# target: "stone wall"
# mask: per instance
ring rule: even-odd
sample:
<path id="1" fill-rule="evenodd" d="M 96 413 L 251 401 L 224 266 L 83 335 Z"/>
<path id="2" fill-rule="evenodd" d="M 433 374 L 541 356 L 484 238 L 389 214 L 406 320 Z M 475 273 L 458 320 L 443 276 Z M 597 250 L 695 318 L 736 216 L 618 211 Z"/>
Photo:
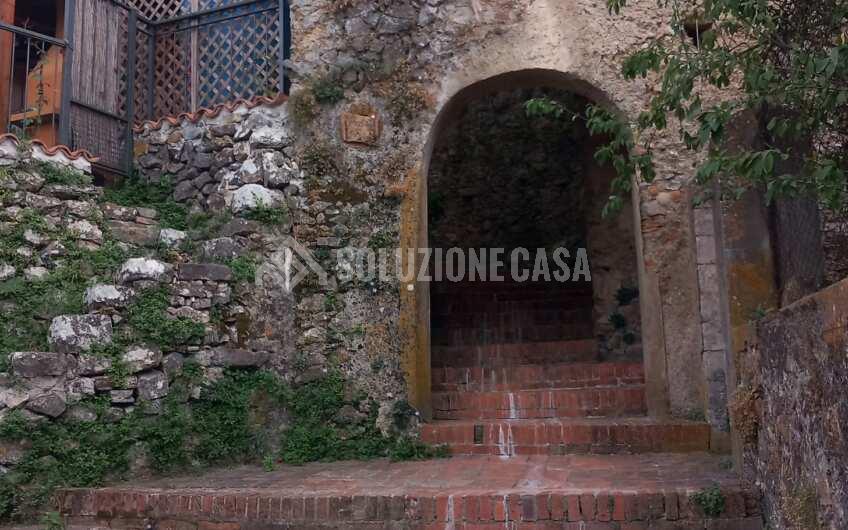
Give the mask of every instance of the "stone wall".
<path id="1" fill-rule="evenodd" d="M 188 397 L 199 395 L 202 386 L 220 378 L 227 367 L 285 367 L 293 361 L 290 357 L 292 303 L 274 292 L 254 291 L 252 274 L 233 271 L 233 267 L 253 268 L 264 247 L 281 238 L 276 228 L 233 216 L 215 218 L 214 230 L 189 232 L 168 227 L 174 221 L 152 207 L 125 206 L 109 202 L 107 192 L 90 184 L 90 176 L 61 166 L 39 165 L 26 158 L 4 169 L 0 183 L 0 242 L 0 299 L 4 317 L 0 361 L 5 371 L 0 382 L 0 415 L 16 410 L 34 422 L 68 415 L 81 420 L 97 416 L 78 402 L 98 396 L 106 400 L 112 417 L 120 417 L 140 405 L 155 412 L 169 393 L 169 384 L 188 362 L 201 368 L 200 378 Z M 262 317 L 275 320 L 274 332 L 264 333 Z"/>
<path id="2" fill-rule="evenodd" d="M 397 288 L 338 280 L 335 269 L 337 248 L 344 241 L 366 246 L 381 222 L 379 200 L 370 205 L 361 193 L 343 201 L 324 202 L 307 181 L 288 156 L 286 109 L 278 100 L 248 110 L 247 104 L 202 120 L 150 124 L 139 135 L 139 176 L 112 190 L 91 185 L 92 176 L 69 167 L 44 164 L 23 154 L 0 170 L 0 372 L 0 418 L 21 418 L 31 426 L 58 419 L 73 422 L 118 421 L 133 414 L 158 416 L 167 403 L 199 401 L 231 369 L 269 370 L 294 387 L 340 371 L 347 383 L 339 424 L 360 426 L 358 432 L 397 433 L 416 425 L 416 411 L 406 404 L 397 343 Z M 11 470 L 26 454 L 30 444 L 26 441 L 0 444 L 0 467 Z M 288 260 L 293 257 L 321 274 L 310 273 L 301 283 L 295 282 Z M 285 416 L 266 424 L 279 444 Z M 241 148 L 248 156 L 236 158 L 232 153 Z"/>
<path id="3" fill-rule="evenodd" d="M 374 179 L 396 183 L 402 199 L 400 233 L 405 244 L 423 245 L 426 233 L 426 195 L 432 152 L 447 124 L 471 101 L 500 91 L 544 86 L 570 91 L 635 120 L 649 98 L 651 80 L 627 81 L 621 77 L 620 60 L 652 37 L 667 32 L 655 2 L 644 0 L 632 3 L 618 16 L 610 15 L 605 3 L 588 0 L 463 0 L 456 2 L 395 1 L 391 2 L 301 1 L 291 3 L 294 45 L 291 63 L 294 80 L 293 100 L 310 99 L 310 87 L 319 87 L 318 115 L 306 125 L 300 141 L 327 141 L 338 146 L 336 131 L 344 113 L 360 102 L 371 106 L 384 123 L 381 134 L 366 147 L 342 145 L 341 157 Z M 694 158 L 672 133 L 656 137 L 653 147 L 658 176 L 654 183 L 639 183 L 634 199 L 633 226 L 642 226 L 636 243 L 644 351 L 648 370 L 649 404 L 652 413 L 702 414 L 706 406 L 706 375 L 703 368 L 703 330 L 698 316 L 700 303 L 690 198 L 695 194 L 690 185 Z M 428 334 L 424 313 L 430 301 L 425 285 L 402 292 L 402 306 L 421 315 L 402 321 L 405 366 L 418 407 L 427 399 Z M 344 94 L 343 101 L 327 102 L 326 80 L 334 81 Z M 379 166 L 389 171 L 373 172 Z"/>
<path id="4" fill-rule="evenodd" d="M 154 183 L 167 178 L 174 186 L 173 199 L 196 212 L 253 219 L 250 225 L 273 229 L 274 238 L 257 238 L 248 230 L 236 234 L 237 240 L 216 239 L 208 244 L 213 251 L 245 253 L 238 240 L 257 242 L 252 252 L 257 264 L 256 286 L 252 285 L 253 303 L 243 305 L 245 313 L 238 319 L 247 341 L 258 341 L 256 347 L 272 353 L 268 361 L 284 376 L 315 377 L 336 366 L 382 404 L 387 414 L 395 402 L 406 398 L 398 344 L 398 291 L 393 279 L 374 283 L 340 278 L 337 266 L 340 247 L 396 248 L 397 200 L 387 195 L 381 183 L 351 175 L 334 144 L 295 142 L 289 102 L 259 98 L 253 102 L 201 112 L 189 118 L 146 124 L 137 131 L 138 171 L 142 182 Z M 289 249 L 307 269 L 303 282 L 289 282 L 285 255 Z"/>
<path id="5" fill-rule="evenodd" d="M 744 471 L 763 491 L 764 508 L 771 528 L 840 529 L 848 525 L 848 471 L 848 402 L 843 398 L 848 377 L 848 358 L 846 354 L 846 323 L 848 282 L 842 281 L 764 318 L 750 329 L 746 348 L 737 355 L 738 386 L 731 402 L 732 417 L 735 428 L 744 441 Z"/>
<path id="6" fill-rule="evenodd" d="M 620 77 L 620 59 L 652 36 L 665 33 L 654 1 L 635 1 L 620 18 L 610 16 L 605 4 L 589 0 L 462 0 L 458 2 L 301 0 L 292 2 L 294 92 L 286 105 L 263 98 L 145 124 L 137 132 L 137 165 L 144 182 L 155 183 L 166 177 L 176 185 L 173 198 L 196 214 L 234 216 L 238 225 L 203 236 L 225 249 L 247 245 L 259 271 L 257 287 L 232 304 L 237 315 L 224 323 L 241 351 L 274 353 L 265 361 L 280 372 L 309 378 L 335 365 L 382 403 L 385 413 L 407 397 L 422 411 L 429 407 L 428 291 L 409 282 L 341 282 L 334 255 L 343 246 L 382 248 L 415 247 L 426 239 L 426 189 L 432 150 L 451 111 L 466 101 L 508 88 L 547 86 L 572 92 L 634 118 L 647 102 L 650 80 L 627 82 Z M 638 182 L 626 225 L 638 227 L 635 244 L 650 411 L 655 414 L 697 412 L 706 409 L 702 326 L 691 202 L 692 157 L 671 134 L 656 138 L 654 149 L 658 178 L 652 183 Z M 327 273 L 326 284 L 308 281 L 289 289 L 286 273 L 286 249 L 306 248 Z M 149 227 L 156 220 L 139 215 L 130 219 L 114 218 L 98 228 L 126 238 L 133 247 L 144 248 L 162 235 Z M 223 314 L 187 297 L 178 308 L 185 318 L 209 313 L 210 323 Z M 179 282 L 180 265 L 213 263 L 195 248 L 178 256 L 173 272 Z M 243 283 L 218 280 L 236 293 Z M 168 263 L 150 247 L 146 257 Z M 237 226 L 249 221 L 260 223 L 244 231 Z"/>

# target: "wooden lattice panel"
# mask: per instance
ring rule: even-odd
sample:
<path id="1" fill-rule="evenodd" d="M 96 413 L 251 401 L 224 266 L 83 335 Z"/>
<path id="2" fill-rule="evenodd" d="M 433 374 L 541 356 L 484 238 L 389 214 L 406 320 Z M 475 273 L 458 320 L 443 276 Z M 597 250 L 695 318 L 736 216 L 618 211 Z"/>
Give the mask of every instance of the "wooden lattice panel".
<path id="1" fill-rule="evenodd" d="M 116 47 L 118 55 L 118 64 L 123 65 L 116 73 L 118 77 L 117 81 L 120 88 L 117 94 L 117 114 L 121 116 L 126 116 L 127 112 L 127 104 L 129 69 L 128 58 L 129 60 L 129 45 L 130 37 L 128 33 L 128 19 L 129 15 L 127 11 L 121 9 L 118 19 L 118 27 Z"/>
<path id="2" fill-rule="evenodd" d="M 251 11 L 241 17 L 201 28 L 198 35 L 198 90 L 197 99 L 200 106 L 209 106 L 236 99 L 276 93 L 278 89 L 279 37 L 279 16 L 276 10 L 255 12 L 277 3 L 272 1 L 251 6 Z"/>
<path id="3" fill-rule="evenodd" d="M 137 9 L 141 15 L 151 20 L 156 21 L 164 20 L 186 13 L 188 10 L 183 7 L 189 4 L 180 0 L 129 0 L 129 4 Z"/>
<path id="4" fill-rule="evenodd" d="M 154 110 L 151 106 L 152 93 L 151 92 L 151 77 L 153 73 L 150 69 L 150 65 L 148 59 L 149 48 L 153 43 L 152 37 L 141 30 L 141 23 L 137 34 L 136 55 L 137 53 L 135 87 L 135 114 L 134 121 L 141 121 L 152 118 Z"/>
<path id="5" fill-rule="evenodd" d="M 154 116 L 163 116 L 177 114 L 191 110 L 190 85 L 190 39 L 188 33 L 180 32 L 178 33 L 165 33 L 157 35 L 155 49 L 155 62 L 154 85 L 155 96 L 154 111 Z"/>

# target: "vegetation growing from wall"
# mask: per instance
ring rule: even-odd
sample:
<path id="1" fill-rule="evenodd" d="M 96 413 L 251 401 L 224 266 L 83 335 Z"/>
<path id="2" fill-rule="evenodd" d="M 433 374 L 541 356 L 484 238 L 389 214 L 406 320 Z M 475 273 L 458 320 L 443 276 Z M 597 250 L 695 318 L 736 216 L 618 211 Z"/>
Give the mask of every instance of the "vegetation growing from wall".
<path id="1" fill-rule="evenodd" d="M 720 175 L 727 190 L 737 195 L 749 187 L 763 187 L 768 199 L 803 194 L 817 197 L 834 210 L 844 205 L 848 156 L 843 148 L 848 134 L 848 43 L 844 31 L 848 8 L 839 0 L 808 2 L 790 0 L 777 2 L 724 0 L 696 3 L 683 0 L 661 0 L 657 3 L 669 13 L 670 34 L 661 36 L 625 59 L 621 68 L 627 79 L 657 77 L 660 90 L 652 97 L 648 107 L 631 125 L 596 107 L 590 110 L 589 121 L 593 131 L 609 133 L 614 141 L 598 154 L 614 162 L 620 176 L 616 184 L 618 194 L 626 192 L 638 165 L 647 180 L 653 175 L 650 154 L 658 132 L 672 128 L 677 129 L 682 142 L 693 151 L 705 151 L 707 156 L 696 172 L 698 181 L 705 183 Z M 761 142 L 754 146 L 724 145 L 731 121 L 741 113 L 750 113 L 761 122 Z M 626 8 L 627 0 L 608 0 L 609 9 L 616 13 Z M 705 98 L 706 89 L 720 94 L 720 98 Z M 630 125 L 638 136 L 639 155 Z"/>
<path id="2" fill-rule="evenodd" d="M 701 509 L 707 517 L 713 518 L 717 518 L 725 511 L 725 498 L 718 485 L 713 485 L 695 493 L 692 497 L 694 501 Z"/>
<path id="3" fill-rule="evenodd" d="M 445 455 L 443 448 L 432 448 L 402 434 L 390 437 L 384 437 L 376 427 L 376 403 L 370 402 L 361 396 L 354 396 L 347 404 L 345 398 L 345 382 L 338 373 L 331 373 L 327 377 L 295 387 L 290 395 L 288 410 L 292 416 L 290 425 L 284 436 L 281 454 L 285 462 L 302 463 L 313 461 L 356 459 L 368 459 L 386 456 L 399 460 L 419 459 Z M 400 433 L 405 429 L 396 429 Z"/>
<path id="4" fill-rule="evenodd" d="M 61 266 L 46 270 L 42 277 L 30 279 L 23 276 L 16 276 L 0 283 L 0 302 L 3 306 L 4 317 L 0 323 L 0 367 L 5 367 L 8 354 L 14 351 L 45 350 L 46 344 L 47 328 L 53 317 L 63 314 L 81 313 L 83 308 L 83 293 L 90 282 L 109 278 L 127 256 L 125 250 L 111 241 L 107 241 L 96 250 L 90 250 L 79 245 L 75 236 L 64 227 L 50 227 L 44 218 L 34 210 L 23 210 L 21 220 L 10 232 L 0 235 L 0 261 L 20 267 L 27 265 L 27 259 L 17 252 L 27 237 L 56 238 L 62 245 L 54 248 L 57 253 L 55 259 L 61 259 Z"/>
<path id="5" fill-rule="evenodd" d="M 105 201 L 128 207 L 143 207 L 155 209 L 159 215 L 159 221 L 162 228 L 170 228 L 184 230 L 191 228 L 191 217 L 186 206 L 173 200 L 173 186 L 169 178 L 163 177 L 159 182 L 146 182 L 134 177 L 130 177 L 122 182 L 119 186 L 106 189 L 104 195 Z"/>
<path id="6" fill-rule="evenodd" d="M 103 399 L 91 399 L 76 405 L 95 412 L 97 419 L 89 421 L 65 419 L 54 422 L 29 422 L 19 413 L 11 412 L 0 425 L 0 442 L 9 443 L 20 442 L 26 450 L 19 464 L 10 472 L 0 478 L 0 519 L 27 517 L 42 507 L 56 488 L 94 486 L 128 477 L 134 465 L 133 458 L 146 458 L 154 471 L 162 473 L 239 463 L 282 462 L 292 464 L 319 461 L 388 457 L 404 460 L 445 456 L 445 449 L 429 447 L 400 433 L 386 437 L 376 429 L 374 405 L 361 398 L 345 399 L 345 383 L 338 373 L 330 373 L 324 378 L 293 387 L 289 386 L 271 372 L 259 370 L 228 370 L 222 379 L 203 389 L 200 399 L 186 402 L 187 393 L 197 384 L 200 366 L 187 365 L 172 385 L 176 388 L 163 401 L 160 412 L 152 414 L 141 405 L 119 419 L 110 416 L 108 402 Z M 281 424 L 280 411 L 285 411 L 288 421 L 284 431 L 279 432 Z"/>

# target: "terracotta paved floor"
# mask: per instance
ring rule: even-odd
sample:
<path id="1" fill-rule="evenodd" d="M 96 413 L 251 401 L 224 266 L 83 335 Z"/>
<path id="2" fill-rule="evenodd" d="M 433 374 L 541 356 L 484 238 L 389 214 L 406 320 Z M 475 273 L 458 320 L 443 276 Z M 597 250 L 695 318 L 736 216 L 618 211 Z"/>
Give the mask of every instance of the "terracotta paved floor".
<path id="1" fill-rule="evenodd" d="M 114 489 L 188 491 L 196 493 L 214 489 L 218 494 L 233 490 L 260 490 L 265 494 L 328 496 L 343 495 L 411 495 L 442 494 L 454 491 L 470 494 L 490 493 L 494 494 L 548 492 L 575 493 L 605 491 L 609 492 L 692 491 L 716 483 L 730 488 L 739 484 L 733 472 L 721 469 L 722 457 L 706 454 L 688 454 L 612 455 L 594 456 L 533 456 L 504 459 L 497 457 L 456 457 L 432 461 L 395 463 L 385 460 L 361 462 L 319 463 L 296 467 L 282 466 L 270 473 L 254 467 L 241 467 L 207 472 L 199 475 L 117 484 Z"/>

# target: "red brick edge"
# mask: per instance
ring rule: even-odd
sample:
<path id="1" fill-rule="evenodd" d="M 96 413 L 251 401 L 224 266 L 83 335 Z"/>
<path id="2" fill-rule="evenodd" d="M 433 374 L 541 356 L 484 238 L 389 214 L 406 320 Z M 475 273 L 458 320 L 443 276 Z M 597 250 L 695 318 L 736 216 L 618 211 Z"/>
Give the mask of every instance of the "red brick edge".
<path id="1" fill-rule="evenodd" d="M 60 492 L 57 499 L 60 511 L 70 518 L 174 520 L 193 521 L 289 523 L 370 522 L 404 521 L 423 528 L 460 527 L 467 528 L 495 523 L 604 522 L 631 523 L 657 521 L 702 521 L 707 518 L 688 493 L 608 493 L 574 495 L 554 493 L 493 495 L 486 494 L 426 496 L 382 496 L 288 497 L 248 492 L 214 493 L 160 493 L 104 489 L 98 490 L 74 489 Z M 759 498 L 753 493 L 745 490 L 724 491 L 726 504 L 724 513 L 716 520 L 725 523 L 707 528 L 760 528 L 754 525 L 760 518 Z M 622 528 L 649 528 L 644 525 L 629 525 Z M 620 525 L 601 525 L 597 528 L 618 528 Z"/>

